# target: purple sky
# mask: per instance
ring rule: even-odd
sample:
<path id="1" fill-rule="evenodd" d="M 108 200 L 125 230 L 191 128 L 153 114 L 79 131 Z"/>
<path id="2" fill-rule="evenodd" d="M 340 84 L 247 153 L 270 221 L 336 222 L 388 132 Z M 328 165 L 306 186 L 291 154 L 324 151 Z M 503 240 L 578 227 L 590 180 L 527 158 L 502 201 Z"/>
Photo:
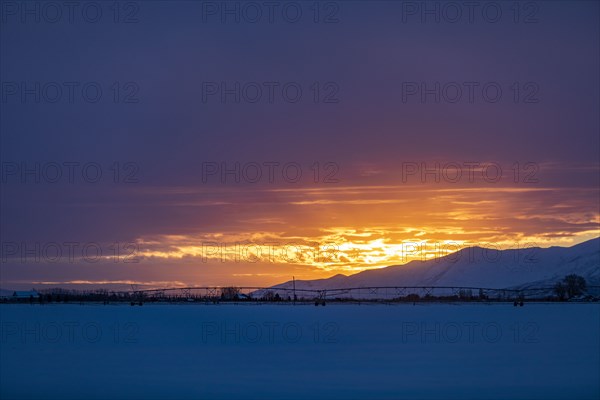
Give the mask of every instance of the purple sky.
<path id="1" fill-rule="evenodd" d="M 428 8 L 440 14 L 421 14 L 424 2 L 358 1 L 320 3 L 316 13 L 313 2 L 277 2 L 270 21 L 269 10 L 261 5 L 262 18 L 253 24 L 254 10 L 242 2 L 147 1 L 120 4 L 118 17 L 108 2 L 100 2 L 102 15 L 94 23 L 92 10 L 75 9 L 72 22 L 66 9 L 54 24 L 52 10 L 34 8 L 30 14 L 1 2 L 0 65 L 1 240 L 2 244 L 0 287 L 63 286 L 75 282 L 122 284 L 129 282 L 159 286 L 182 284 L 272 284 L 295 276 L 313 278 L 399 263 L 398 245 L 421 240 L 467 244 L 496 243 L 507 249 L 511 244 L 570 245 L 599 235 L 599 69 L 599 3 L 570 1 L 524 2 L 498 2 L 499 20 L 488 2 L 478 2 L 471 16 L 464 6 L 458 22 L 451 22 L 455 10 L 445 2 L 426 2 Z M 268 243 L 348 247 L 331 263 L 300 257 L 291 261 L 234 262 L 231 258 L 203 260 L 202 244 L 218 243 L 230 253 L 237 243 Z M 137 263 L 79 260 L 86 242 L 98 245 L 105 256 L 133 244 Z M 76 260 L 67 260 L 65 243 L 77 243 Z M 63 254 L 56 262 L 51 262 L 52 243 L 58 243 Z M 239 162 L 239 183 L 233 173 L 221 177 L 223 167 L 234 169 Z M 451 182 L 456 165 L 461 167 L 462 178 Z M 474 181 L 468 181 L 468 166 L 473 164 Z M 438 172 L 429 175 L 421 176 L 423 166 Z M 417 165 L 420 170 L 406 177 L 407 169 Z M 252 183 L 258 164 L 262 179 Z M 497 180 L 487 178 L 502 169 Z M 93 102 L 98 87 L 103 95 Z M 303 14 L 293 23 L 297 9 Z"/>

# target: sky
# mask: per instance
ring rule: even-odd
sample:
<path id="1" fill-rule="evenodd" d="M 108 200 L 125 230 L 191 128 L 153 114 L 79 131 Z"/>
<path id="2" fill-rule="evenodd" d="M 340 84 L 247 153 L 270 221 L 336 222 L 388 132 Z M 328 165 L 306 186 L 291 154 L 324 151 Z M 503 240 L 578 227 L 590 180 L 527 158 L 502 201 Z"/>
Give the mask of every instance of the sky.
<path id="1" fill-rule="evenodd" d="M 456 2 L 352 1 L 328 2 L 229 2 L 175 1 L 53 3 L 0 1 L 0 227 L 1 241 L 0 288 L 79 287 L 265 286 L 292 279 L 316 279 L 440 256 L 469 245 L 506 249 L 573 245 L 600 235 L 599 3 L 583 1 L 512 2 L 473 2 L 473 9 Z"/>

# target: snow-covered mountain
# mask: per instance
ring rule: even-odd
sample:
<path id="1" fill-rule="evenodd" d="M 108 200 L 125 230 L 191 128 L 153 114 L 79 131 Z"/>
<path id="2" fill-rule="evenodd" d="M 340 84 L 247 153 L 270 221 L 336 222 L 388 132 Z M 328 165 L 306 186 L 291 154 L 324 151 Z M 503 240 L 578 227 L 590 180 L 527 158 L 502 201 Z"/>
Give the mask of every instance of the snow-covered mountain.
<path id="1" fill-rule="evenodd" d="M 551 286 L 568 274 L 576 274 L 584 277 L 589 285 L 600 285 L 600 237 L 571 247 L 558 247 L 498 250 L 475 247 L 466 248 L 443 257 L 426 261 L 413 261 L 406 264 L 365 271 L 349 276 L 339 274 L 326 279 L 312 280 L 296 280 L 295 285 L 296 289 L 328 290 L 346 288 L 404 286 L 445 286 L 478 287 L 498 289 Z M 293 285 L 292 280 L 272 287 L 272 288 L 291 289 Z"/>

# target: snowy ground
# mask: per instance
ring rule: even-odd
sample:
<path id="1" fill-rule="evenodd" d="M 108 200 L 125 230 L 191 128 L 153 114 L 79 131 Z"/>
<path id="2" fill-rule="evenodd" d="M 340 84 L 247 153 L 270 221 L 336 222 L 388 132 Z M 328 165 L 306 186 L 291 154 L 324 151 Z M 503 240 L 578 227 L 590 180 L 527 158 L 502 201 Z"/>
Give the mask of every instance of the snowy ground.
<path id="1" fill-rule="evenodd" d="M 303 398 L 373 399 L 377 398 L 460 399 L 600 399 L 600 306 L 596 304 L 529 304 L 516 308 L 509 304 L 347 305 L 329 304 L 325 307 L 278 305 L 150 305 L 132 307 L 128 305 L 0 305 L 0 398 L 59 398 L 63 399 L 112 398 Z"/>

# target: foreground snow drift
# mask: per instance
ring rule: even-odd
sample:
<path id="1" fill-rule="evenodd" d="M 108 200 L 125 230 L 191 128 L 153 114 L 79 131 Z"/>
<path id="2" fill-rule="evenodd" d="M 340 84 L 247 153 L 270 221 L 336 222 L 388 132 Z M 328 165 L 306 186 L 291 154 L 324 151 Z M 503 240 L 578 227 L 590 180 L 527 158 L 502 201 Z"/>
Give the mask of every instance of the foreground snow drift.
<path id="1" fill-rule="evenodd" d="M 600 395 L 600 307 L 596 304 L 530 304 L 515 308 L 511 304 L 341 305 L 329 304 L 325 307 L 278 305 L 150 305 L 132 307 L 120 305 L 0 305 L 0 398 L 329 398 L 562 399 L 597 399 Z"/>

